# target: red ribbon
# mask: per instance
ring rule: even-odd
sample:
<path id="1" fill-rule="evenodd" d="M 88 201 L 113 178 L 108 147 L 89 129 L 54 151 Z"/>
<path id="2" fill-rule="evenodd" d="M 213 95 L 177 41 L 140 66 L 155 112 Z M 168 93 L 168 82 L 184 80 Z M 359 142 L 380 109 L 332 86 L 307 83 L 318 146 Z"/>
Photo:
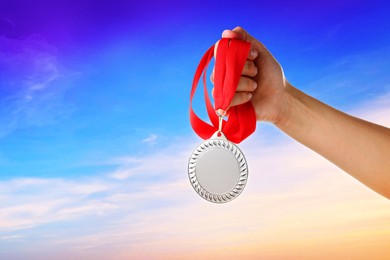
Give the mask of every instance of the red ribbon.
<path id="1" fill-rule="evenodd" d="M 243 69 L 251 47 L 250 43 L 234 39 L 223 38 L 219 41 L 216 56 L 214 75 L 214 95 L 215 109 L 211 103 L 208 92 L 206 82 L 206 74 L 208 65 L 213 57 L 215 45 L 208 49 L 202 58 L 195 73 L 190 96 L 190 122 L 195 132 L 203 139 L 209 139 L 219 128 L 219 118 L 215 111 L 221 109 L 225 111 L 229 108 L 228 119 L 223 121 L 222 130 L 227 139 L 235 143 L 239 143 L 253 133 L 256 127 L 256 117 L 254 109 L 250 101 L 240 105 L 228 108 L 236 91 L 241 75 Z M 205 122 L 197 116 L 192 107 L 192 100 L 196 90 L 199 80 L 203 74 L 204 95 L 208 114 L 212 125 Z"/>

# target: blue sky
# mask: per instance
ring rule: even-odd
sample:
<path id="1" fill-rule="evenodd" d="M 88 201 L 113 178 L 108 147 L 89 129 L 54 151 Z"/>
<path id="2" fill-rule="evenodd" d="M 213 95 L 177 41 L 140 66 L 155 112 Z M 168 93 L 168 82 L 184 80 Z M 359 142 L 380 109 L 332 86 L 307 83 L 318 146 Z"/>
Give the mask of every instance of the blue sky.
<path id="1" fill-rule="evenodd" d="M 95 173 L 96 169 L 85 164 L 92 159 L 100 160 L 110 155 L 131 154 L 150 152 L 141 141 L 151 136 L 160 136 L 161 145 L 171 142 L 170 138 L 191 133 L 188 123 L 188 93 L 194 71 L 203 52 L 219 38 L 223 29 L 241 25 L 265 43 L 282 64 L 289 80 L 298 87 L 313 93 L 342 108 L 354 102 L 364 100 L 367 95 L 381 95 L 385 90 L 386 77 L 383 68 L 379 68 L 380 78 L 358 77 L 351 67 L 359 63 L 386 63 L 388 56 L 381 51 L 389 45 L 387 14 L 383 4 L 376 2 L 361 4 L 342 3 L 334 4 L 327 3 L 315 4 L 311 3 L 289 4 L 281 2 L 266 5 L 256 4 L 251 8 L 229 4 L 162 4 L 142 3 L 92 4 L 87 2 L 80 4 L 19 5 L 15 3 L 2 11 L 2 53 L 1 97 L 4 105 L 1 111 L 3 120 L 1 158 L 7 174 L 0 176 L 5 179 L 11 176 L 57 176 Z M 347 84 L 341 88 L 325 82 L 315 82 L 320 78 L 327 77 L 351 70 Z M 373 61 L 359 60 L 361 53 L 377 52 Z"/>
<path id="2" fill-rule="evenodd" d="M 180 243 L 185 233 L 202 240 L 195 229 L 186 229 L 183 221 L 183 232 L 172 232 L 175 221 L 179 223 L 184 219 L 164 219 L 172 211 L 183 217 L 202 210 L 219 217 L 221 213 L 203 204 L 187 182 L 186 164 L 192 148 L 201 141 L 190 128 L 188 117 L 189 93 L 194 72 L 203 53 L 219 39 L 223 30 L 240 25 L 266 45 L 282 65 L 289 81 L 298 88 L 339 109 L 389 126 L 390 60 L 390 5 L 385 1 L 277 1 L 270 3 L 256 1 L 241 3 L 226 1 L 165 2 L 147 1 L 62 1 L 52 2 L 2 1 L 0 7 L 0 222 L 0 256 L 23 257 L 27 253 L 36 257 L 60 254 L 65 258 L 71 252 L 76 256 L 91 256 L 93 252 L 123 252 L 123 256 L 153 256 L 146 248 L 156 246 L 155 254 L 189 254 L 184 245 L 166 252 L 158 242 L 163 235 L 172 234 L 171 244 Z M 382 199 L 348 177 L 332 166 L 285 136 L 269 124 L 259 123 L 257 132 L 243 143 L 254 169 L 246 203 L 245 192 L 239 199 L 243 205 L 241 210 L 248 214 L 254 210 L 249 203 L 267 196 L 279 202 L 295 196 L 306 199 L 313 194 L 318 200 L 308 200 L 314 209 L 325 204 L 329 210 L 320 214 L 330 214 L 339 208 L 337 197 L 327 195 L 310 186 L 307 194 L 297 193 L 298 188 L 305 190 L 305 183 L 342 183 L 327 188 L 330 193 L 350 186 L 352 196 L 342 192 L 340 200 L 356 210 L 356 201 L 364 198 L 379 216 L 364 216 L 356 221 L 357 225 L 390 216 L 389 210 L 382 212 L 381 206 L 386 205 Z M 261 243 L 246 231 L 240 237 L 216 244 L 217 248 L 229 247 L 233 240 L 236 244 Z M 202 231 L 225 235 L 233 222 L 248 218 L 244 216 L 236 216 L 218 229 L 210 223 Z M 271 218 L 264 217 L 261 224 L 250 218 L 247 230 L 273 231 Z M 299 204 L 294 207 L 273 206 L 269 216 L 291 212 L 304 206 Z M 339 227 L 349 218 L 343 210 L 328 227 Z M 287 227 L 279 232 L 296 232 L 309 227 L 302 224 L 292 231 Z M 196 246 L 206 255 L 207 246 L 199 242 Z M 323 171 L 338 172 L 331 177 L 322 175 Z M 326 238 L 326 232 L 313 224 L 315 229 Z M 286 161 L 282 166 L 275 167 L 280 157 Z M 160 226 L 148 225 L 148 221 L 161 222 Z M 381 227 L 373 225 L 369 230 L 376 231 Z M 53 251 L 44 246 L 49 240 Z M 252 256 L 261 256 L 263 252 L 254 252 Z M 200 114 L 202 100 L 197 100 Z M 105 240 L 105 234 L 116 243 Z M 132 250 L 124 248 L 133 244 Z M 357 232 L 352 225 L 350 232 Z"/>

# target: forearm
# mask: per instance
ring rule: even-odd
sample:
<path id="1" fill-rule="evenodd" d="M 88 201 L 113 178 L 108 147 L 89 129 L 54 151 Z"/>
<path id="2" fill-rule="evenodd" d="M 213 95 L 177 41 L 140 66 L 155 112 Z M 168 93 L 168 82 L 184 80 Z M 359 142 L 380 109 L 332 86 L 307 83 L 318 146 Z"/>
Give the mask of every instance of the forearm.
<path id="1" fill-rule="evenodd" d="M 390 199 L 390 129 L 350 116 L 328 106 L 298 90 L 290 85 L 287 85 L 286 92 L 287 108 L 284 113 L 281 120 L 276 124 L 280 129 L 301 143 L 315 151 L 332 162 L 367 186 L 386 197 Z"/>

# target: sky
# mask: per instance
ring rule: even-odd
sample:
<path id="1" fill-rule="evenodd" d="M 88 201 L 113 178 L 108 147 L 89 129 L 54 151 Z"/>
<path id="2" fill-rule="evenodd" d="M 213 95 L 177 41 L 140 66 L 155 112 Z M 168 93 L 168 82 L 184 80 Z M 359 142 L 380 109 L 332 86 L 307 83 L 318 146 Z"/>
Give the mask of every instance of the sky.
<path id="1" fill-rule="evenodd" d="M 197 65 L 205 51 L 219 39 L 223 30 L 241 26 L 266 45 L 282 65 L 287 78 L 293 85 L 312 96 L 336 108 L 358 117 L 390 127 L 390 4 L 386 1 L 151 1 L 19 1 L 0 1 L 0 259 L 297 259 L 390 258 L 390 201 L 375 193 L 312 151 L 291 139 L 271 124 L 258 121 L 256 132 L 240 144 L 249 164 L 249 178 L 244 192 L 234 201 L 221 205 L 213 204 L 204 200 L 192 189 L 187 176 L 187 163 L 192 150 L 202 141 L 191 128 L 188 115 L 190 87 Z M 195 101 L 195 109 L 201 116 L 205 115 L 202 98 Z"/>

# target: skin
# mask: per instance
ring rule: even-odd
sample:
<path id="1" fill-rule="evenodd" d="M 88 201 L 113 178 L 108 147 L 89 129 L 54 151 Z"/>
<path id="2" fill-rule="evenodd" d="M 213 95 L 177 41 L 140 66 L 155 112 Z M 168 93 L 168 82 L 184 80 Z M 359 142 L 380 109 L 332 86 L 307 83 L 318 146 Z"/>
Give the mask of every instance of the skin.
<path id="1" fill-rule="evenodd" d="M 390 200 L 390 129 L 346 114 L 331 107 L 302 92 L 291 85 L 285 77 L 281 66 L 263 44 L 250 35 L 241 26 L 231 30 L 225 30 L 221 36 L 225 38 L 235 38 L 252 43 L 252 49 L 249 55 L 235 94 L 230 106 L 234 106 L 251 101 L 255 110 L 258 121 L 267 121 L 272 123 L 281 130 L 296 140 L 324 157 L 336 165 L 368 187 Z"/>

